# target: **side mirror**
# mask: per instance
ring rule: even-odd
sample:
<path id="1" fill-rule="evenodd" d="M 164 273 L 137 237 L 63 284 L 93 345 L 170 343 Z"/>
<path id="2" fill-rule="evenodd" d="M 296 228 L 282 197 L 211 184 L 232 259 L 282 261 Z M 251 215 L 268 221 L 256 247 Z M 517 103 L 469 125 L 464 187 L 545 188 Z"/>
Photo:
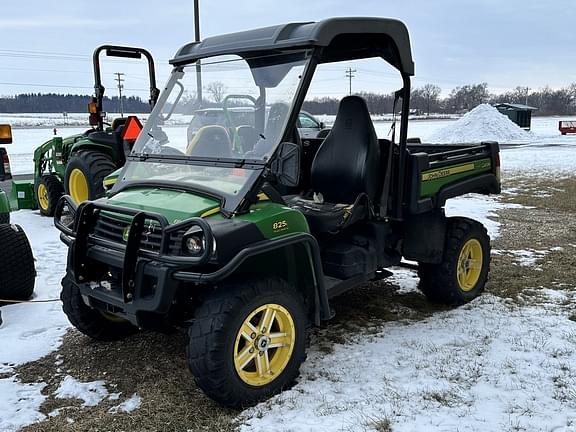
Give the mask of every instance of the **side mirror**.
<path id="1" fill-rule="evenodd" d="M 8 144 L 12 143 L 12 135 L 11 126 L 6 124 L 2 124 L 1 126 L 0 124 L 0 144 Z"/>
<path id="2" fill-rule="evenodd" d="M 325 124 L 324 122 L 320 122 L 319 125 L 319 129 L 325 129 Z"/>
<path id="3" fill-rule="evenodd" d="M 285 186 L 293 187 L 298 186 L 300 174 L 300 168 L 301 150 L 299 145 L 288 142 L 281 143 L 271 164 L 271 171 L 279 183 Z"/>

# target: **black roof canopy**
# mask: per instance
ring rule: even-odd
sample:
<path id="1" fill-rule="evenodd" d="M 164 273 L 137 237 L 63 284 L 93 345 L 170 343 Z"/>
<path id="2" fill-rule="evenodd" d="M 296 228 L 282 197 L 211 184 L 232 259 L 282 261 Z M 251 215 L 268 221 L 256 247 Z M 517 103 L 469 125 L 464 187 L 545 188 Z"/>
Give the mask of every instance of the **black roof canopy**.
<path id="1" fill-rule="evenodd" d="M 176 65 L 192 63 L 199 59 L 218 55 L 235 54 L 245 57 L 252 55 L 262 55 L 294 49 L 311 47 L 320 47 L 324 48 L 319 62 L 324 63 L 374 57 L 381 57 L 404 74 L 414 75 L 414 64 L 412 59 L 409 36 L 406 26 L 398 20 L 384 18 L 340 17 L 327 19 L 317 22 L 292 23 L 209 37 L 199 42 L 190 43 L 180 48 L 170 63 Z"/>

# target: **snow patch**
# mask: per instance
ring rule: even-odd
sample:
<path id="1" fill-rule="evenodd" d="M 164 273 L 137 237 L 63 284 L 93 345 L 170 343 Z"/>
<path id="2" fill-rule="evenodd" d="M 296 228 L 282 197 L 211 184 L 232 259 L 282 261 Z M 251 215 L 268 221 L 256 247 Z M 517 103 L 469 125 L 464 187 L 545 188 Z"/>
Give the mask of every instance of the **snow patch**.
<path id="1" fill-rule="evenodd" d="M 73 398 L 83 400 L 83 407 L 90 407 L 98 405 L 103 400 L 108 397 L 108 390 L 106 389 L 104 381 L 98 381 L 83 383 L 70 376 L 66 376 L 60 386 L 54 394 L 58 398 L 62 399 Z"/>
<path id="2" fill-rule="evenodd" d="M 488 104 L 481 104 L 466 114 L 458 120 L 432 134 L 429 138 L 430 142 L 437 143 L 450 143 L 454 144 L 463 143 L 478 143 L 484 141 L 497 141 L 501 143 L 516 142 L 525 142 L 529 141 L 533 138 L 532 134 L 523 130 L 506 116 L 502 114 L 495 108 Z"/>
<path id="3" fill-rule="evenodd" d="M 3 323 L 0 327 L 0 340 L 11 349 L 0 349 L 0 373 L 7 373 L 12 371 L 15 366 L 39 359 L 60 346 L 62 336 L 70 325 L 62 310 L 61 302 L 57 301 L 53 303 L 34 303 L 7 305 L 2 307 L 2 313 Z M 22 210 L 11 214 L 12 222 L 22 226 L 31 244 L 36 261 L 37 276 L 34 295 L 36 299 L 59 299 L 61 287 L 60 282 L 65 272 L 67 248 L 62 244 L 59 238 L 59 232 L 55 229 L 52 218 L 42 217 L 36 212 Z"/>
<path id="4" fill-rule="evenodd" d="M 10 378 L 0 379 L 0 431 L 5 432 L 16 431 L 21 428 L 42 420 L 46 417 L 39 411 L 41 405 L 46 398 L 41 392 L 46 385 L 45 383 L 29 384 L 22 384 L 15 376 Z"/>
<path id="5" fill-rule="evenodd" d="M 451 217 L 458 216 L 466 217 L 477 220 L 485 226 L 492 240 L 499 236 L 500 224 L 496 219 L 499 217 L 496 211 L 505 208 L 522 208 L 523 206 L 517 204 L 501 203 L 496 196 L 489 196 L 474 194 L 470 194 L 465 196 L 449 199 L 446 203 L 445 209 L 447 216 Z"/>
<path id="6" fill-rule="evenodd" d="M 576 403 L 573 396 L 576 391 L 576 349 L 576 324 L 568 319 L 568 313 L 551 297 L 546 305 L 519 307 L 508 301 L 486 294 L 466 306 L 446 312 L 437 313 L 425 320 L 390 323 L 377 335 L 359 338 L 360 344 L 334 345 L 334 351 L 329 354 L 316 349 L 313 344 L 297 385 L 290 390 L 243 412 L 240 417 L 242 431 L 312 431 L 367 430 L 377 422 L 390 422 L 393 431 L 436 430 L 570 430 L 576 420 Z"/>
<path id="7" fill-rule="evenodd" d="M 120 404 L 109 409 L 109 413 L 115 414 L 119 412 L 129 413 L 137 409 L 141 406 L 141 398 L 138 394 L 134 394 L 133 396 Z"/>

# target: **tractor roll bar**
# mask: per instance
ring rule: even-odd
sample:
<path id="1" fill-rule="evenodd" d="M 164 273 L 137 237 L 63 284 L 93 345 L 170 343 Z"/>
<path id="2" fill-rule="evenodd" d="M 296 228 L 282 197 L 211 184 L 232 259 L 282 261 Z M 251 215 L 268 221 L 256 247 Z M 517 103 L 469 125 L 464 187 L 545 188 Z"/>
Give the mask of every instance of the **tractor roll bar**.
<path id="1" fill-rule="evenodd" d="M 149 102 L 151 110 L 157 102 L 160 92 L 156 84 L 155 67 L 153 58 L 150 52 L 142 48 L 117 46 L 111 45 L 102 45 L 95 49 L 93 56 L 93 60 L 95 84 L 94 86 L 95 92 L 95 96 L 93 100 L 96 104 L 96 109 L 98 116 L 98 121 L 97 130 L 103 130 L 103 120 L 102 115 L 103 109 L 102 105 L 105 89 L 102 83 L 100 63 L 100 55 L 104 50 L 107 57 L 114 57 L 140 59 L 144 56 L 147 59 L 150 84 L 150 97 Z"/>

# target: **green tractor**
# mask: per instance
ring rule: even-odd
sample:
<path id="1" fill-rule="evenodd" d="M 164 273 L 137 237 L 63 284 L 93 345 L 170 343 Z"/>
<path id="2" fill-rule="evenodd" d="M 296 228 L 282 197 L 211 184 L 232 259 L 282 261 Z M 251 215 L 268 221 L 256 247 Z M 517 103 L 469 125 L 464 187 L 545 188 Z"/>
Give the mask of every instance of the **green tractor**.
<path id="1" fill-rule="evenodd" d="M 72 324 L 85 335 L 102 341 L 119 340 L 144 329 L 186 328 L 189 336 L 186 347 L 187 362 L 198 386 L 223 405 L 240 407 L 256 403 L 292 385 L 306 354 L 308 329 L 334 317 L 330 299 L 367 282 L 380 280 L 392 274 L 386 269 L 408 260 L 417 262 L 421 290 L 430 300 L 455 305 L 471 301 L 483 292 L 489 271 L 491 241 L 483 224 L 469 218 L 445 216 L 444 209 L 447 199 L 473 192 L 487 194 L 500 192 L 498 143 L 430 145 L 407 141 L 411 76 L 415 74 L 408 31 L 402 22 L 380 18 L 336 18 L 315 22 L 287 24 L 209 38 L 183 46 L 171 62 L 174 71 L 112 188 L 104 198 L 79 204 L 67 195 L 60 199 L 54 221 L 69 249 L 66 275 L 62 282 L 63 309 Z M 301 140 L 297 119 L 316 69 L 335 62 L 344 62 L 373 57 L 394 66 L 404 83 L 396 95 L 397 106 L 401 106 L 400 132 L 391 139 L 378 139 L 365 100 L 357 95 L 342 98 L 333 127 L 326 136 Z M 219 123 L 205 124 L 189 137 L 184 127 L 170 127 L 170 116 L 184 104 L 182 94 L 197 89 L 200 66 L 203 83 L 217 82 L 252 101 L 255 122 L 238 126 L 235 134 Z"/>
<path id="2" fill-rule="evenodd" d="M 14 301 L 27 300 L 33 294 L 36 273 L 31 246 L 24 232 L 20 226 L 10 223 L 10 212 L 13 207 L 6 192 L 0 189 L 0 305 L 5 300 Z M 5 149 L 0 146 L 0 154 L 2 161 L 0 168 L 0 181 L 6 181 L 12 178 L 9 160 Z M 12 134 L 10 125 L 0 125 L 0 144 L 12 144 Z M 13 184 L 13 191 L 17 186 Z"/>
<path id="3" fill-rule="evenodd" d="M 127 139 L 125 132 L 126 118 L 117 118 L 110 125 L 104 122 L 106 115 L 102 106 L 105 89 L 102 84 L 100 64 L 100 56 L 103 52 L 109 57 L 141 59 L 143 55 L 147 59 L 150 84 L 150 107 L 155 106 L 159 93 L 156 84 L 154 62 L 151 54 L 146 49 L 105 45 L 97 48 L 93 55 L 95 86 L 95 95 L 89 106 L 89 122 L 92 128 L 84 133 L 64 138 L 55 137 L 38 147 L 34 153 L 34 190 L 37 203 L 42 215 L 52 216 L 58 201 L 64 193 L 69 194 L 76 203 L 96 199 L 104 195 L 103 179 L 112 172 L 123 166 L 135 140 Z"/>
<path id="4" fill-rule="evenodd" d="M 0 224 L 6 224 L 10 222 L 10 217 L 11 205 L 7 193 L 0 188 Z M 12 179 L 12 177 L 8 155 L 5 148 L 0 147 L 0 181 L 2 182 L 7 181 Z M 12 133 L 10 125 L 2 124 L 0 127 L 0 145 L 11 144 L 12 142 Z"/>

